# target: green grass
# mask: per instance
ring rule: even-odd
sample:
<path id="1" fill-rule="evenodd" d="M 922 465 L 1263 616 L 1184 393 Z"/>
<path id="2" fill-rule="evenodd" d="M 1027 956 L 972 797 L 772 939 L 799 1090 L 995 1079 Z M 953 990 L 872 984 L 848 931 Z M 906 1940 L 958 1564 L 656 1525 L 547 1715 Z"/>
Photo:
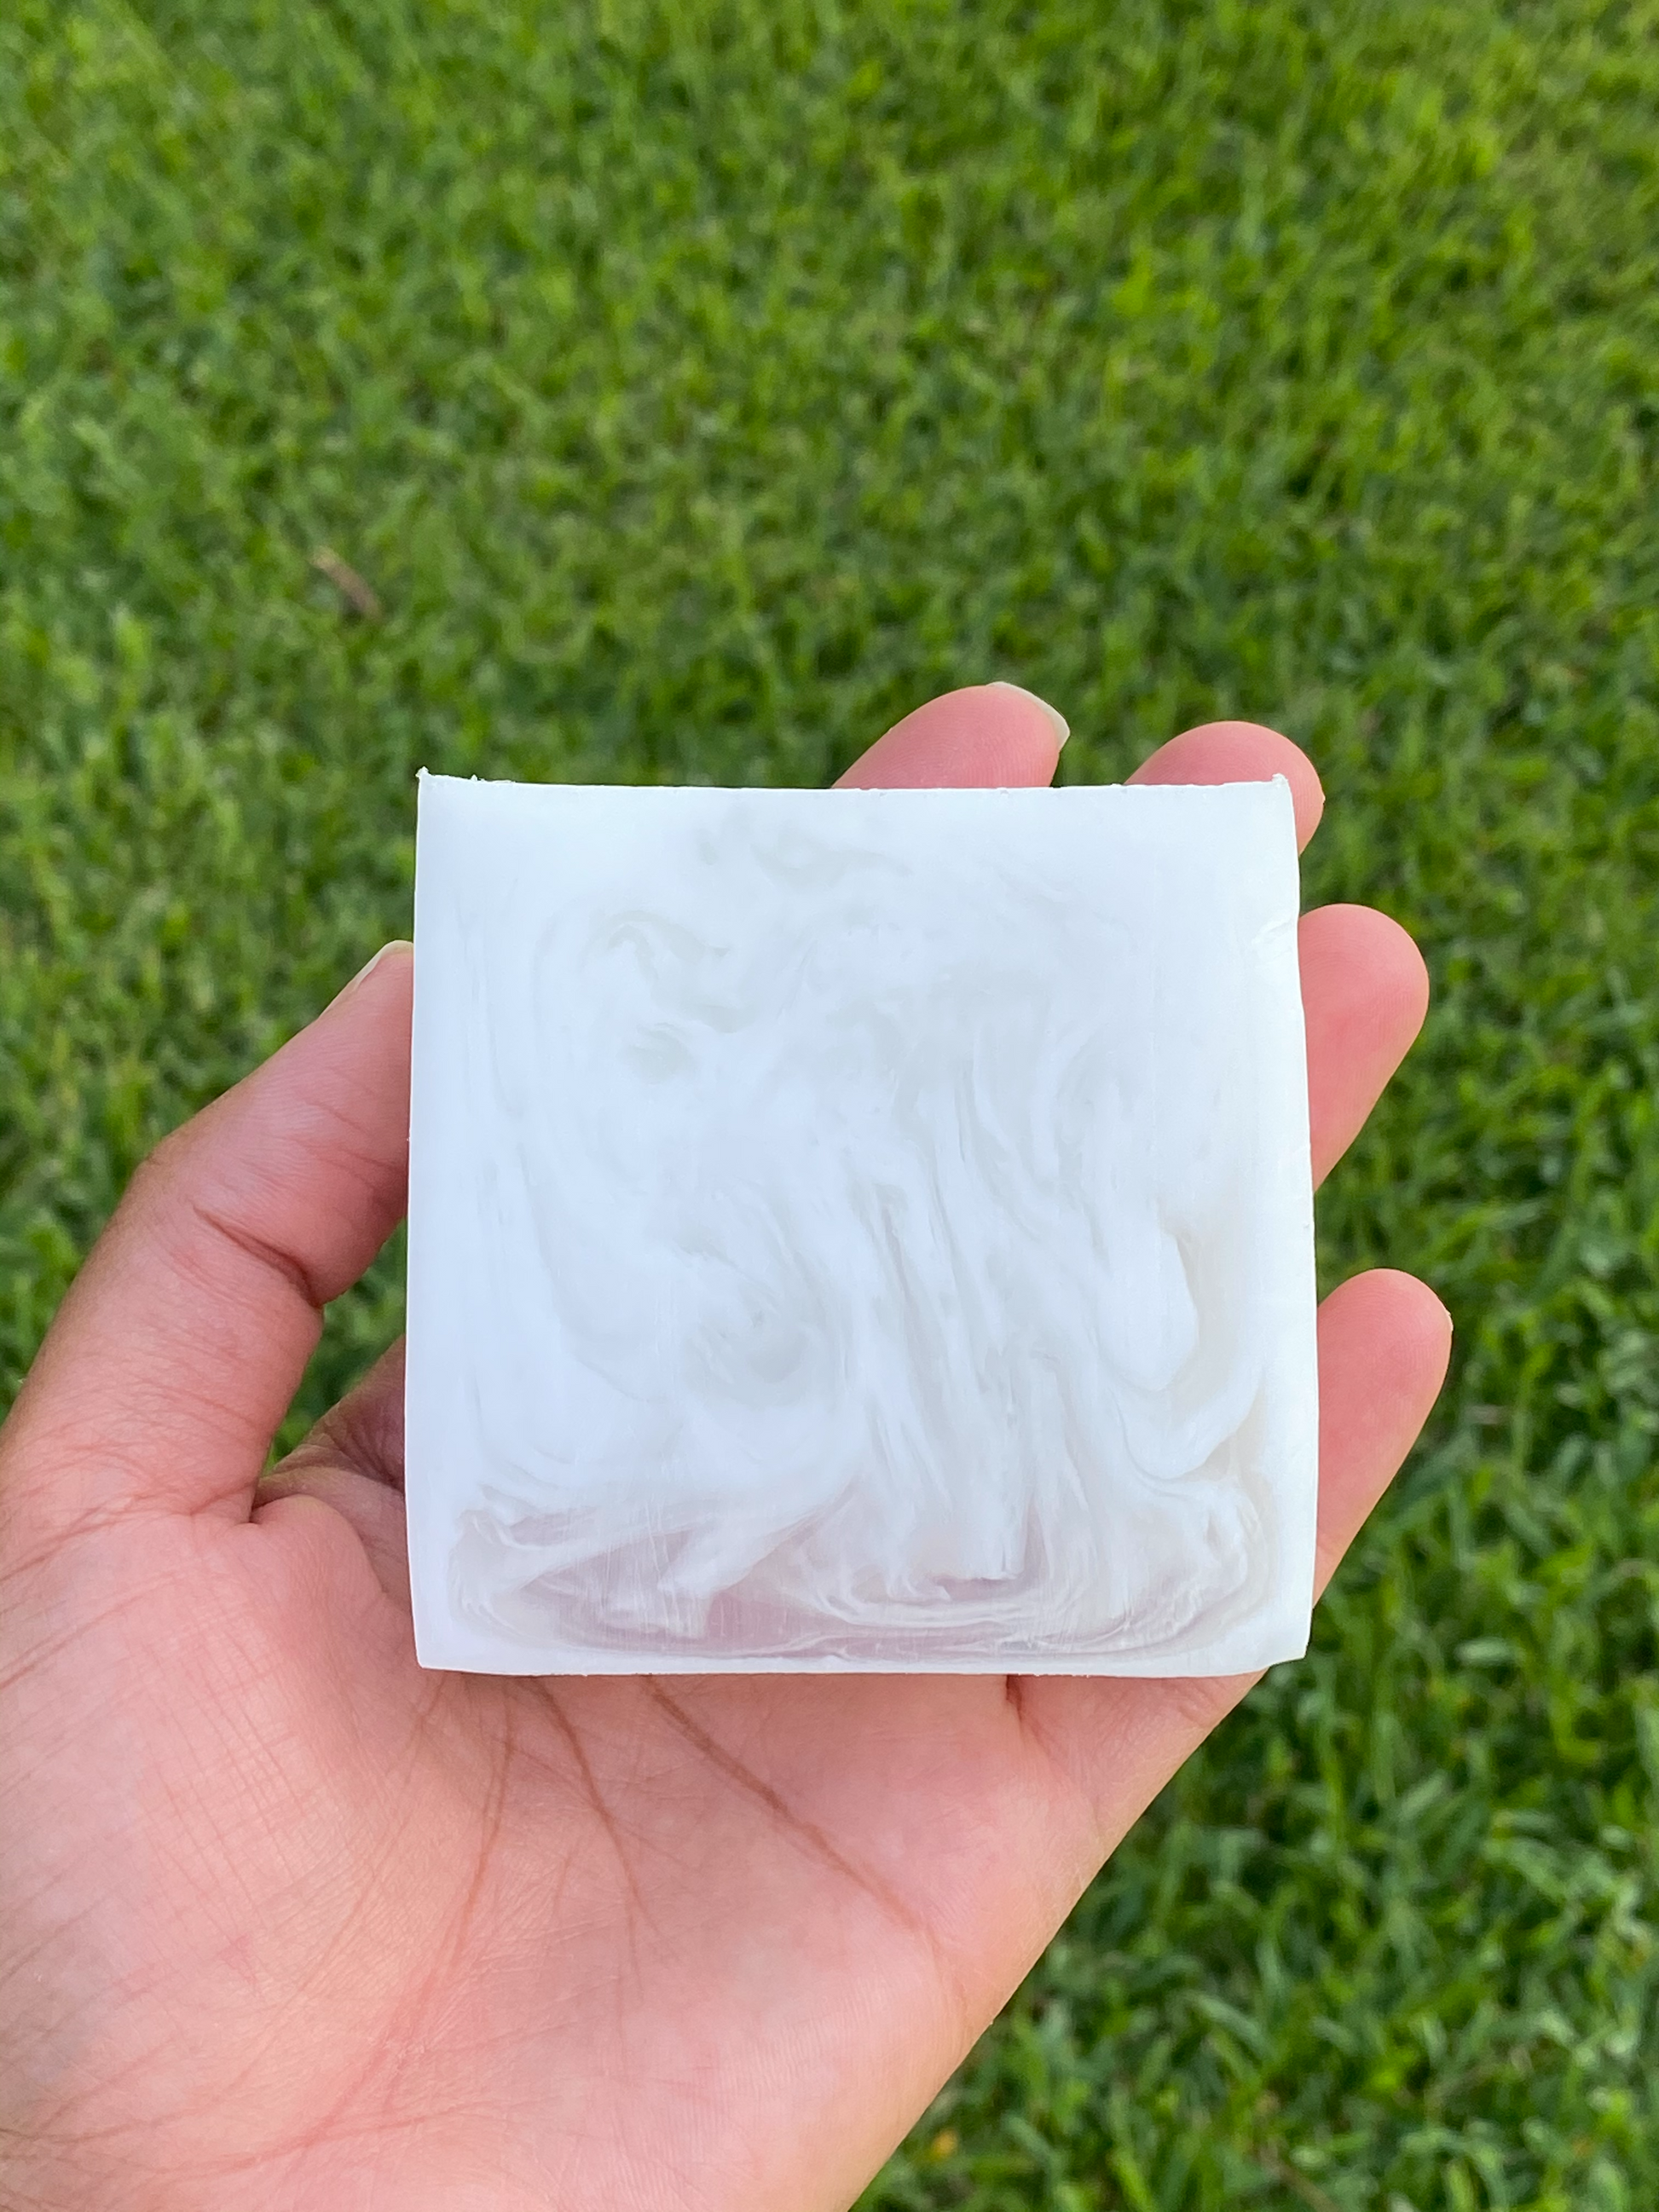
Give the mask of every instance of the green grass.
<path id="1" fill-rule="evenodd" d="M 1428 1442 L 1346 1568 L 1306 1665 L 1279 1671 L 1166 1795 L 868 2202 L 882 2208 L 1641 2211 L 1658 2202 L 1659 1388 L 1659 8 L 1422 0 L 963 6 L 894 0 L 527 5 L 527 0 L 233 0 L 127 7 L 9 0 L 0 26 L 0 1353 L 9 1389 L 131 1168 L 155 1137 L 276 1044 L 408 915 L 416 767 L 544 776 L 817 781 L 933 690 L 1007 673 L 1071 715 L 1068 777 L 1111 779 L 1179 726 L 1223 712 L 1276 720 L 1315 754 L 1331 798 L 1309 895 L 1376 899 L 1418 932 L 1437 987 L 1426 1041 L 1322 1204 L 1327 1278 L 1385 1255 L 1426 1273 L 1457 1316 L 1455 1376 Z M 396 1255 L 335 1316 L 295 1420 L 313 1413 L 398 1322 Z M 371 579 L 386 618 L 362 621 L 307 562 L 326 543 Z"/>

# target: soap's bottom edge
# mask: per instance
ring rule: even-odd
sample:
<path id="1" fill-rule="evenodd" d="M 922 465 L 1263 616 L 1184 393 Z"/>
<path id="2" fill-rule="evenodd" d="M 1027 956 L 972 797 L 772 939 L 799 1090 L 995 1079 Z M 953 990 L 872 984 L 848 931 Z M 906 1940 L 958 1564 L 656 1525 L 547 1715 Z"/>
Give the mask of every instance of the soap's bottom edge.
<path id="1" fill-rule="evenodd" d="M 827 1657 L 721 1657 L 709 1654 L 634 1656 L 577 1651 L 540 1651 L 515 1656 L 417 1657 L 424 1671 L 532 1678 L 689 1676 L 869 1675 L 985 1678 L 1015 1676 L 1080 1679 L 1227 1680 L 1304 1657 L 1308 1644 L 1305 1638 L 1295 1646 L 1249 1656 L 1194 1662 L 1170 1658 L 1012 1655 L 975 1660 L 958 1658 L 908 1660 Z"/>

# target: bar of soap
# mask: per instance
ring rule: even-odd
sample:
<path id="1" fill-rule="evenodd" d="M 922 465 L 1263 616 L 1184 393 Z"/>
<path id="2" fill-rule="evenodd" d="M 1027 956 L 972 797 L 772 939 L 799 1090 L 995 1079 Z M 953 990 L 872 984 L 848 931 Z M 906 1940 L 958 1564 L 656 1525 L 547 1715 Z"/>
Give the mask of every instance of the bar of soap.
<path id="1" fill-rule="evenodd" d="M 416 1650 L 425 1666 L 502 1673 L 838 1670 L 1195 1674 L 1258 1668 L 1306 1648 L 1315 1552 L 1316 1413 L 1312 1212 L 1292 803 L 1285 785 L 885 792 L 528 786 L 426 777 L 420 790 L 408 1292 L 407 1498 Z"/>

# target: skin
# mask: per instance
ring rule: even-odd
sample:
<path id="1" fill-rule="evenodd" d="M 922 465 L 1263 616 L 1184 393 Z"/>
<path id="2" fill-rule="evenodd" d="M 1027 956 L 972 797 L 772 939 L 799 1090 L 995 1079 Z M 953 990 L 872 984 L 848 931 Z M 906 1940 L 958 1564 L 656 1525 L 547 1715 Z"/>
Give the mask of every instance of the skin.
<path id="1" fill-rule="evenodd" d="M 1249 1682 L 883 1677 L 514 1680 L 422 1674 L 411 1649 L 402 1529 L 400 1348 L 390 1352 L 274 1474 L 264 1463 L 322 1321 L 394 1228 L 404 1202 L 411 963 L 394 947 L 273 1059 L 167 1139 L 141 1170 L 60 1312 L 0 1440 L 0 2203 L 11 2208 L 496 2212 L 605 2206 L 611 2212 L 813 2212 L 847 2205 L 1028 1970 L 1085 1884 L 1152 1797 Z M 1443 1376 L 1450 1323 L 1422 1284 L 1382 1270 L 1346 1282 L 1322 1309 L 1320 1575 L 1327 1578 L 1414 1439 Z M 1410 939 L 1378 913 L 1338 906 L 1301 924 L 1316 1174 L 1350 1142 L 1422 1022 L 1427 982 Z M 987 686 L 933 701 L 880 738 L 848 782 L 1047 783 L 1056 739 L 1037 705 Z M 1323 805 L 1314 769 L 1288 740 L 1252 725 L 1223 722 L 1177 737 L 1136 780 L 1194 782 L 1288 776 L 1304 842 Z"/>

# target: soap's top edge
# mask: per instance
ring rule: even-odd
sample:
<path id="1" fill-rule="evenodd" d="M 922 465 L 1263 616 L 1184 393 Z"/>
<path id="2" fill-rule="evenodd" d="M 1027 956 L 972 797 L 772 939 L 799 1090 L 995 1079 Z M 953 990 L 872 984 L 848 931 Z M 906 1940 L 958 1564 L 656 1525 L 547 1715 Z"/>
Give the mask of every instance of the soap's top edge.
<path id="1" fill-rule="evenodd" d="M 447 775 L 422 768 L 416 774 L 419 787 L 444 787 L 449 791 L 554 798 L 586 795 L 660 800 L 708 799 L 741 798 L 761 801 L 915 802 L 940 799 L 1072 801 L 1115 793 L 1139 803 L 1200 795 L 1281 791 L 1288 799 L 1291 790 L 1285 775 L 1204 783 L 1024 785 L 1020 786 L 830 787 L 534 781 Z"/>

